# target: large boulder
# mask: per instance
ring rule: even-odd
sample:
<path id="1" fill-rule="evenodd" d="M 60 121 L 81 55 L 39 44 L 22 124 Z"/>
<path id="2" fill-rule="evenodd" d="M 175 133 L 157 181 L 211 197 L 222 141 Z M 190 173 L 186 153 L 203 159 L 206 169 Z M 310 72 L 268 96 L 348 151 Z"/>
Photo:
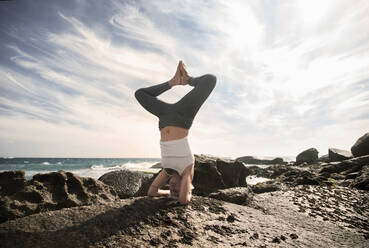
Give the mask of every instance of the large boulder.
<path id="1" fill-rule="evenodd" d="M 273 159 L 261 159 L 254 156 L 242 156 L 244 157 L 240 157 L 236 158 L 236 161 L 241 161 L 247 164 L 285 164 L 288 163 L 284 161 L 283 158 L 278 157 Z"/>
<path id="2" fill-rule="evenodd" d="M 208 195 L 211 199 L 212 198 L 220 200 L 237 204 L 242 205 L 249 205 L 252 200 L 253 196 L 253 193 L 250 187 L 236 187 L 232 188 L 220 190 L 219 190 Z"/>
<path id="3" fill-rule="evenodd" d="M 330 148 L 328 149 L 329 161 L 335 162 L 336 161 L 340 161 L 349 159 L 353 157 L 351 152 L 349 151 L 334 148 Z"/>
<path id="4" fill-rule="evenodd" d="M 104 183 L 113 187 L 121 199 L 137 196 L 142 196 L 147 195 L 147 192 L 154 178 L 152 174 L 147 174 L 143 172 L 126 170 L 118 170 L 116 171 L 112 171 L 107 173 L 103 175 L 98 179 Z"/>
<path id="5" fill-rule="evenodd" d="M 216 158 L 203 155 L 199 156 L 195 155 L 195 168 L 194 175 L 193 184 L 195 188 L 193 192 L 195 194 L 205 196 L 217 190 L 235 187 L 243 187 L 247 186 L 246 182 L 246 178 L 249 174 L 249 170 L 241 161 L 237 161 L 229 159 L 221 158 Z"/>
<path id="6" fill-rule="evenodd" d="M 353 155 L 353 156 L 357 157 L 367 155 L 369 155 L 369 132 L 368 132 L 358 139 L 355 144 L 351 147 L 351 151 Z"/>
<path id="7" fill-rule="evenodd" d="M 6 171 L 0 173 L 0 196 L 6 196 L 11 195 L 23 189 L 26 183 L 25 172 L 23 171 Z"/>
<path id="8" fill-rule="evenodd" d="M 312 163 L 318 161 L 318 153 L 317 149 L 313 148 L 311 148 L 304 151 L 297 155 L 296 159 L 296 163 L 299 164 L 306 162 L 307 163 Z"/>
<path id="9" fill-rule="evenodd" d="M 114 189 L 107 185 L 92 178 L 75 176 L 73 173 L 61 171 L 34 175 L 33 178 L 25 183 L 24 187 L 18 187 L 18 190 L 12 194 L 0 197 L 0 222 L 23 217 L 32 214 L 51 210 L 55 210 L 77 206 L 115 201 L 119 199 Z M 10 192 L 9 188 L 2 185 L 2 192 Z M 21 176 L 17 179 L 22 182 Z M 13 183 L 8 186 L 12 187 Z M 12 175 L 12 173 L 7 174 Z"/>

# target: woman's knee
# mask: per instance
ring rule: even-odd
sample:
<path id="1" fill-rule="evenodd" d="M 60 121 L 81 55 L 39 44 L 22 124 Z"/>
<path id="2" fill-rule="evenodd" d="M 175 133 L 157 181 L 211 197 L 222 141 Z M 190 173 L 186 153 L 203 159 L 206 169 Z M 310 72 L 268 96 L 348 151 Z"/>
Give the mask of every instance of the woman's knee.
<path id="1" fill-rule="evenodd" d="M 209 83 L 214 85 L 215 86 L 217 79 L 215 75 L 210 73 L 204 75 Z"/>

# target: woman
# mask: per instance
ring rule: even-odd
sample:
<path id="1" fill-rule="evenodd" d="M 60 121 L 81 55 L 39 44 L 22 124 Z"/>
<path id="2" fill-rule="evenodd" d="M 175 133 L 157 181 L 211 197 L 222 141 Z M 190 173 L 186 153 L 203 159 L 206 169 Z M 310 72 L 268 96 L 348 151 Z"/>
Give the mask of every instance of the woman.
<path id="1" fill-rule="evenodd" d="M 161 163 L 163 168 L 153 182 L 148 191 L 148 196 L 155 196 L 170 195 L 178 198 L 180 204 L 188 204 L 191 199 L 191 194 L 193 187 L 192 182 L 194 174 L 194 157 L 189 146 L 188 137 L 189 130 L 192 125 L 193 120 L 199 109 L 208 97 L 214 88 L 216 83 L 216 77 L 211 74 L 207 74 L 197 77 L 189 76 L 182 61 L 179 61 L 175 75 L 169 81 L 156 85 L 145 88 L 138 89 L 135 93 L 136 99 L 145 109 L 159 118 L 159 128 L 161 135 L 160 145 L 161 149 Z M 157 98 L 157 96 L 169 89 L 177 85 L 185 85 L 188 84 L 195 87 L 180 100 L 173 104 L 164 102 Z M 161 189 L 169 180 L 170 191 Z"/>

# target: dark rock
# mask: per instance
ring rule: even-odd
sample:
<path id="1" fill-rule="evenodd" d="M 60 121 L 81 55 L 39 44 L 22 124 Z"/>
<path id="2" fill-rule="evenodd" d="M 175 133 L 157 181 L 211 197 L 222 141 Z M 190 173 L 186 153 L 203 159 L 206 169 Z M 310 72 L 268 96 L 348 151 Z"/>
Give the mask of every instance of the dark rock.
<path id="1" fill-rule="evenodd" d="M 295 190 L 274 192 L 255 196 L 258 204 L 265 206 L 265 212 L 251 207 L 238 205 L 206 197 L 194 196 L 189 205 L 184 206 L 167 197 L 140 197 L 84 206 L 66 208 L 51 212 L 42 212 L 0 224 L 0 241 L 1 247 L 23 248 L 78 247 L 146 247 L 152 245 L 159 247 L 213 247 L 227 247 L 245 245 L 249 247 L 257 247 L 276 246 L 271 241 L 276 237 L 280 238 L 282 244 L 283 236 L 287 237 L 284 247 L 365 247 L 366 241 L 364 235 L 367 229 L 368 207 L 367 195 L 357 189 L 337 188 L 315 186 L 313 187 L 301 187 Z M 296 211 L 295 202 L 306 207 L 307 211 L 313 210 L 327 218 L 327 222 L 317 221 L 317 217 Z M 340 213 L 334 214 L 331 210 L 341 209 Z M 339 198 L 339 204 L 334 203 Z"/>
<path id="2" fill-rule="evenodd" d="M 277 191 L 282 189 L 282 185 L 278 182 L 272 181 L 265 181 L 267 182 L 258 183 L 254 185 L 251 185 L 252 190 L 254 193 L 259 194 L 269 192 Z"/>
<path id="3" fill-rule="evenodd" d="M 236 188 L 231 188 L 227 189 L 219 190 L 208 195 L 211 199 L 212 198 L 220 200 L 237 204 L 242 205 L 247 205 L 252 201 L 253 193 L 250 187 L 234 187 Z"/>
<path id="4" fill-rule="evenodd" d="M 333 161 L 332 162 L 336 161 L 340 161 L 349 159 L 353 157 L 351 153 L 351 152 L 344 150 L 333 148 L 329 148 L 328 151 L 329 157 L 329 161 Z"/>
<path id="5" fill-rule="evenodd" d="M 352 154 L 356 157 L 362 156 L 369 155 L 369 132 L 359 138 L 356 142 L 351 148 L 351 150 Z"/>
<path id="6" fill-rule="evenodd" d="M 364 190 L 369 190 L 369 165 L 367 165 L 362 168 L 362 169 L 359 176 L 355 178 L 351 185 L 353 187 Z"/>
<path id="7" fill-rule="evenodd" d="M 6 171 L 0 173 L 0 196 L 6 196 L 11 195 L 18 191 L 22 190 L 24 187 L 26 182 L 25 173 L 24 171 Z"/>
<path id="8" fill-rule="evenodd" d="M 216 166 L 221 175 L 226 188 L 239 187 L 244 187 L 247 185 L 246 182 L 246 177 L 250 174 L 249 171 L 242 162 L 238 161 L 221 159 L 217 159 L 216 162 Z"/>
<path id="9" fill-rule="evenodd" d="M 329 155 L 327 154 L 324 155 L 319 157 L 318 161 L 321 162 L 329 162 Z"/>
<path id="10" fill-rule="evenodd" d="M 342 175 L 346 178 L 344 179 L 354 179 L 358 177 L 361 173 L 359 172 L 353 172 L 346 175 Z"/>
<path id="11" fill-rule="evenodd" d="M 272 241 L 272 243 L 279 243 L 282 241 L 278 238 L 280 237 L 274 237 Z"/>
<path id="12" fill-rule="evenodd" d="M 347 160 L 346 160 L 339 162 L 332 162 L 323 167 L 319 172 L 321 175 L 325 175 L 326 176 L 332 173 L 339 173 L 343 172 L 343 174 L 349 174 L 355 172 L 360 171 L 363 166 L 369 164 L 369 155 L 366 156 L 358 157 Z"/>
<path id="13" fill-rule="evenodd" d="M 318 160 L 318 153 L 317 149 L 313 148 L 311 148 L 304 151 L 297 155 L 296 159 L 296 163 L 299 164 L 303 163 L 304 162 L 310 163 L 319 161 Z"/>
<path id="14" fill-rule="evenodd" d="M 291 186 L 304 185 L 321 185 L 323 182 L 322 178 L 316 175 L 312 172 L 307 170 L 294 169 L 286 172 L 280 177 L 279 176 L 279 180 L 287 185 Z"/>
<path id="15" fill-rule="evenodd" d="M 220 189 L 230 188 L 235 187 L 243 187 L 247 186 L 246 181 L 246 177 L 250 174 L 249 170 L 241 161 L 237 161 L 229 159 L 208 157 L 203 155 L 199 156 L 195 156 L 195 163 L 193 184 L 195 188 L 193 193 L 197 195 L 205 196 Z"/>
<path id="16" fill-rule="evenodd" d="M 73 173 L 61 171 L 34 175 L 32 179 L 26 182 L 25 186 L 23 188 L 19 187 L 17 192 L 11 195 L 0 197 L 0 222 L 18 218 L 33 214 L 50 210 L 55 210 L 77 206 L 102 203 L 119 199 L 115 191 L 109 186 L 92 178 L 75 176 Z M 8 192 L 10 191 L 5 188 Z"/>
<path id="17" fill-rule="evenodd" d="M 250 166 L 248 167 L 247 167 L 249 171 L 250 175 L 256 175 L 257 177 L 261 177 L 270 178 L 272 173 L 274 172 L 270 170 L 267 169 L 269 168 L 261 168 L 257 166 Z"/>
<path id="18" fill-rule="evenodd" d="M 202 159 L 195 156 L 195 164 L 194 173 L 193 184 L 195 188 L 193 191 L 194 194 L 199 195 L 205 196 L 212 192 L 213 192 L 219 189 L 225 189 L 226 187 L 221 174 L 217 168 L 215 160 Z"/>
<path id="19" fill-rule="evenodd" d="M 146 195 L 150 185 L 154 178 L 152 174 L 145 174 L 144 172 L 125 170 L 118 170 L 116 171 L 112 171 L 107 173 L 103 175 L 98 179 L 104 183 L 113 187 L 118 194 L 120 198 L 128 198 L 134 196 L 142 196 Z"/>
<path id="20" fill-rule="evenodd" d="M 242 156 L 244 157 L 240 157 L 236 158 L 236 161 L 241 161 L 247 164 L 267 164 L 265 165 L 274 164 L 286 164 L 288 163 L 284 161 L 283 158 L 278 157 L 273 159 L 260 159 L 256 157 L 252 156 Z"/>
<path id="21" fill-rule="evenodd" d="M 151 168 L 162 168 L 161 162 L 159 162 L 151 166 Z"/>
<path id="22" fill-rule="evenodd" d="M 293 233 L 291 234 L 290 235 L 291 239 L 297 239 L 298 237 L 298 235 L 294 233 Z"/>

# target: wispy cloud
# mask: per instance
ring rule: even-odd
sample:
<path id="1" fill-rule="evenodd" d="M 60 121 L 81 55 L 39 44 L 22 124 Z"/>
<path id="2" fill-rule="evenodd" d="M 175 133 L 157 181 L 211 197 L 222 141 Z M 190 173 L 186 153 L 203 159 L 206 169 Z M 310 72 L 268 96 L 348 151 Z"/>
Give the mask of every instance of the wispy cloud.
<path id="1" fill-rule="evenodd" d="M 0 134 L 0 148 L 4 156 L 22 156 L 26 155 L 159 157 L 159 136 L 157 118 L 145 111 L 135 100 L 134 91 L 139 88 L 166 81 L 174 74 L 177 61 L 182 58 L 193 76 L 209 73 L 216 74 L 218 82 L 214 91 L 197 115 L 190 133 L 194 153 L 211 153 L 222 156 L 235 157 L 248 154 L 263 155 L 294 155 L 303 149 L 315 146 L 324 154 L 330 145 L 348 149 L 361 134 L 368 131 L 369 117 L 369 33 L 364 31 L 369 24 L 369 4 L 365 1 L 288 1 L 278 2 L 266 1 L 112 1 L 105 4 L 77 1 L 66 4 L 56 1 L 49 1 L 40 6 L 44 11 L 37 11 L 33 5 L 7 2 L 0 5 L 1 36 L 0 81 L 0 128 L 5 131 Z M 175 102 L 191 90 L 190 86 L 178 86 L 158 97 L 169 102 Z M 33 149 L 28 148 L 33 141 Z"/>

